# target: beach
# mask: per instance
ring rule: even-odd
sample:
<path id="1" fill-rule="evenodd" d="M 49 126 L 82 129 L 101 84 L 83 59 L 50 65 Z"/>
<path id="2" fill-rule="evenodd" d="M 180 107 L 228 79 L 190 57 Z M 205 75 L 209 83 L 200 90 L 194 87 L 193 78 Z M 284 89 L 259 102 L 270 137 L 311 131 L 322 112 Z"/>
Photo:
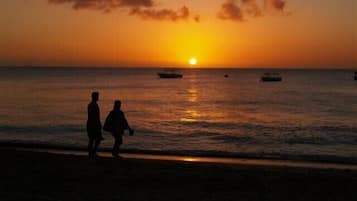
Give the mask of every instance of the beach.
<path id="1" fill-rule="evenodd" d="M 263 165 L 246 164 L 198 163 L 191 161 L 150 160 L 129 158 L 117 159 L 102 157 L 90 159 L 86 156 L 27 151 L 10 148 L 3 148 L 0 152 L 2 162 L 0 168 L 0 196 L 2 201 L 13 200 L 136 200 L 357 200 L 355 189 L 357 182 L 357 171 L 349 169 L 327 169 Z"/>

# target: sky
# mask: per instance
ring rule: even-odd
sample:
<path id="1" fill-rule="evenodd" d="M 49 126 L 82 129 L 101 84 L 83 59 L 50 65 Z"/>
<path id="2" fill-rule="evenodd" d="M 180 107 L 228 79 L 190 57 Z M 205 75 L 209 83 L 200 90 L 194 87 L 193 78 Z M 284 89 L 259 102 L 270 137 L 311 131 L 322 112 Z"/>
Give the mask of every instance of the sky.
<path id="1" fill-rule="evenodd" d="M 0 0 L 0 66 L 60 66 L 137 67 L 191 67 L 283 68 L 357 68 L 357 0 L 190 0 Z M 194 67 L 188 63 L 191 58 L 197 58 L 197 63 Z"/>

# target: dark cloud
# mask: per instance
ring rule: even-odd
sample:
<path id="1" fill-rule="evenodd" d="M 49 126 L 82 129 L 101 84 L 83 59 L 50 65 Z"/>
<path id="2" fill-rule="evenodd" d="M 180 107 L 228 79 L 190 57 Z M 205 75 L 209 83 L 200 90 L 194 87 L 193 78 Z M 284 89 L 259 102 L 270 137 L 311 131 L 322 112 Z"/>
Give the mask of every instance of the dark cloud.
<path id="1" fill-rule="evenodd" d="M 188 7 L 184 6 L 177 10 L 166 8 L 158 8 L 156 2 L 158 0 L 49 0 L 47 1 L 53 4 L 68 4 L 77 10 L 85 9 L 98 10 L 107 13 L 119 8 L 120 12 L 125 12 L 130 15 L 139 17 L 146 20 L 166 20 L 175 21 L 192 19 L 197 22 L 201 21 L 200 15 L 192 15 Z M 217 15 L 218 18 L 224 20 L 243 21 L 250 17 L 260 17 L 266 14 L 282 13 L 285 14 L 285 11 L 287 0 L 224 0 Z"/>
<path id="2" fill-rule="evenodd" d="M 265 5 L 266 9 L 274 10 L 275 11 L 284 11 L 284 10 L 286 6 L 286 1 L 282 0 L 264 0 Z"/>
<path id="3" fill-rule="evenodd" d="M 221 8 L 217 16 L 220 19 L 224 20 L 243 21 L 248 17 L 259 17 L 264 16 L 265 13 L 277 12 L 281 13 L 285 13 L 286 1 L 282 0 L 225 0 L 221 6 Z"/>
<path id="4" fill-rule="evenodd" d="M 221 6 L 221 10 L 219 11 L 217 16 L 219 19 L 226 20 L 242 21 L 244 17 L 243 18 L 243 13 L 240 7 L 237 5 L 235 0 L 226 0 Z"/>
<path id="5" fill-rule="evenodd" d="M 201 16 L 200 15 L 196 15 L 195 14 L 194 19 L 196 22 L 200 22 L 201 20 Z"/>
<path id="6" fill-rule="evenodd" d="M 158 9 L 160 10 L 152 9 L 142 9 L 138 7 L 134 8 L 130 11 L 130 15 L 133 15 L 141 17 L 142 19 L 165 20 L 177 21 L 180 20 L 186 20 L 190 18 L 190 12 L 188 8 L 184 6 L 178 10 L 177 11 L 169 9 Z"/>
<path id="7" fill-rule="evenodd" d="M 154 6 L 154 4 L 153 0 L 121 0 L 121 5 L 124 6 L 134 6 L 136 7 L 141 6 L 146 7 L 150 7 Z"/>
<path id="8" fill-rule="evenodd" d="M 129 9 L 123 12 L 128 12 L 129 15 L 138 16 L 143 19 L 158 20 L 172 20 L 170 21 L 186 20 L 190 18 L 191 16 L 190 10 L 185 6 L 177 10 L 162 8 L 164 9 L 160 9 L 156 8 L 154 0 L 47 0 L 53 4 L 71 4 L 73 8 L 77 10 L 84 9 L 88 9 L 99 10 L 105 12 L 110 12 L 115 9 L 120 8 L 125 8 Z M 195 15 L 197 16 L 191 17 L 197 22 L 201 21 L 199 15 Z"/>
<path id="9" fill-rule="evenodd" d="M 57 4 L 66 4 L 64 3 L 72 4 L 73 8 L 78 10 L 79 9 L 90 9 L 106 11 L 106 12 L 121 7 L 150 7 L 154 6 L 154 4 L 153 0 L 49 0 L 50 3 Z"/>

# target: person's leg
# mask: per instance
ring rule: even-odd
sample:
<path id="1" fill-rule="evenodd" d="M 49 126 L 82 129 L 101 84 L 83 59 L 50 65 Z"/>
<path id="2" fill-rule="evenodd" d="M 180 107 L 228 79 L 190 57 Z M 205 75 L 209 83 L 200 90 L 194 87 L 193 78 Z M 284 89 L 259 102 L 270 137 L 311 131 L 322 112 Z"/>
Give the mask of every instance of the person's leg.
<path id="1" fill-rule="evenodd" d="M 93 139 L 94 139 L 94 143 L 93 143 L 94 145 L 92 149 L 92 155 L 95 156 L 96 156 L 97 151 L 101 141 L 103 139 L 102 136 L 101 132 L 99 131 L 100 132 L 96 132 L 95 135 Z"/>
<path id="2" fill-rule="evenodd" d="M 112 154 L 113 156 L 117 156 L 119 152 L 118 149 L 118 141 L 116 137 L 114 137 L 115 139 L 114 144 L 112 150 Z"/>
<path id="3" fill-rule="evenodd" d="M 122 135 L 115 135 L 115 141 L 112 151 L 112 155 L 115 157 L 119 157 L 120 147 L 122 143 Z"/>
<path id="4" fill-rule="evenodd" d="M 118 141 L 117 145 L 118 155 L 120 151 L 120 146 L 121 146 L 123 142 L 122 135 L 119 135 L 117 141 Z"/>
<path id="5" fill-rule="evenodd" d="M 88 147 L 88 155 L 91 157 L 93 154 L 93 148 L 92 148 L 94 143 L 94 139 L 93 138 L 89 138 Z"/>
<path id="6" fill-rule="evenodd" d="M 93 150 L 93 155 L 96 156 L 99 145 L 100 145 L 101 139 L 96 139 L 95 142 Z"/>
<path id="7" fill-rule="evenodd" d="M 121 158 L 119 155 L 120 151 L 120 147 L 122 144 L 122 136 L 120 135 L 116 137 L 116 148 L 115 157 L 120 158 Z"/>

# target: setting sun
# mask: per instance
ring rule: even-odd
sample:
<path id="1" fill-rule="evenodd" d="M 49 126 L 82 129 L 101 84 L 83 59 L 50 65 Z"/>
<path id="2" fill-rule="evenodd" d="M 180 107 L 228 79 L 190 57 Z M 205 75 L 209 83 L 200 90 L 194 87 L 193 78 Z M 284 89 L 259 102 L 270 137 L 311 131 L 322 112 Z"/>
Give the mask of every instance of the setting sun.
<path id="1" fill-rule="evenodd" d="M 196 65 L 197 63 L 197 59 L 196 58 L 192 58 L 189 60 L 189 64 L 192 65 Z"/>

